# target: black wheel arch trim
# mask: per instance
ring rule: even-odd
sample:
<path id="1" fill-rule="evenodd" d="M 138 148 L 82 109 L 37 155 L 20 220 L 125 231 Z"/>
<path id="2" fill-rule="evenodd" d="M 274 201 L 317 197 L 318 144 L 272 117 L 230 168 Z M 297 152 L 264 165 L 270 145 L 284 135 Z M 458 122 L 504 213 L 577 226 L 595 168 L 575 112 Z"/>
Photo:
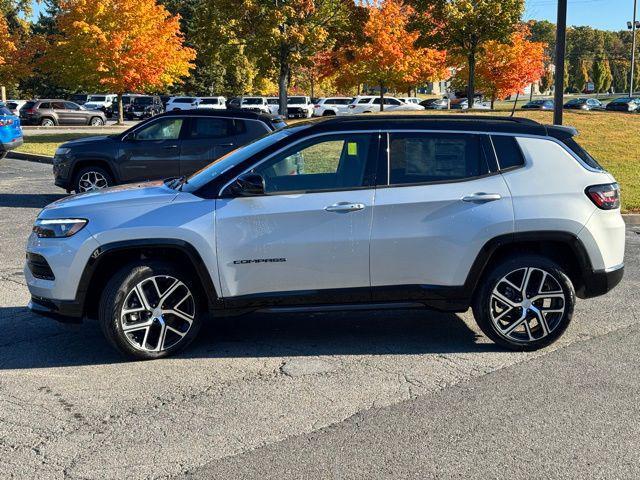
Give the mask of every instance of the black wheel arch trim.
<path id="1" fill-rule="evenodd" d="M 207 298 L 207 302 L 210 309 L 223 309 L 222 299 L 218 295 L 213 280 L 196 248 L 185 240 L 155 238 L 153 239 L 137 239 L 115 242 L 103 245 L 94 250 L 87 263 L 81 276 L 76 295 L 76 302 L 81 305 L 82 313 L 86 311 L 85 302 L 88 290 L 94 275 L 110 253 L 160 249 L 172 249 L 177 250 L 186 255 L 189 259 L 200 281 L 203 290 Z"/>
<path id="2" fill-rule="evenodd" d="M 581 278 L 583 285 L 575 285 L 578 296 L 584 298 L 599 295 L 607 292 L 598 293 L 592 292 L 591 285 L 598 272 L 593 269 L 590 258 L 584 245 L 578 237 L 570 232 L 554 231 L 526 231 L 501 235 L 489 240 L 480 250 L 467 276 L 463 289 L 472 299 L 478 285 L 498 250 L 507 246 L 527 243 L 532 244 L 539 242 L 554 242 L 563 244 L 570 248 L 576 258 Z"/>

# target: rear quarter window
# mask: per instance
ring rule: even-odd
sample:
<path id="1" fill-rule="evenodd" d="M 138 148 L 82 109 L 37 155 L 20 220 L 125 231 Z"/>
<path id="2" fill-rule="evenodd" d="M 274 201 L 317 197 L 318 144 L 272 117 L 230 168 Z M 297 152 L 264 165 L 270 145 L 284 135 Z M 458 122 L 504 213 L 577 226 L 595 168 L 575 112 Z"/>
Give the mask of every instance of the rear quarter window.
<path id="1" fill-rule="evenodd" d="M 501 170 L 505 170 L 519 167 L 525 165 L 525 159 L 515 137 L 511 136 L 497 135 L 492 135 L 491 138 L 494 146 L 498 161 Z"/>
<path id="2" fill-rule="evenodd" d="M 604 170 L 600 164 L 573 138 L 569 137 L 561 140 L 564 145 L 565 145 L 575 154 L 586 164 L 590 167 L 594 169 L 600 170 Z"/>

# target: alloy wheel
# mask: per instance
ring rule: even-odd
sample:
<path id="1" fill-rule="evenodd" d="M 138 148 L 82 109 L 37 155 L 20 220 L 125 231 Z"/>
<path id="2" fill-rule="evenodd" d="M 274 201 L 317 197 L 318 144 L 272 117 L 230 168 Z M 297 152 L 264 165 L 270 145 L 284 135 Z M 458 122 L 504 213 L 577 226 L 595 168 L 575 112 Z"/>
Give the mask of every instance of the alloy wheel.
<path id="1" fill-rule="evenodd" d="M 86 171 L 80 178 L 78 182 L 78 186 L 79 192 L 87 192 L 102 189 L 108 187 L 108 181 L 102 173 L 97 171 Z"/>
<path id="2" fill-rule="evenodd" d="M 41 126 L 47 127 L 51 127 L 55 125 L 55 123 L 50 119 L 45 119 L 41 121 Z"/>
<path id="3" fill-rule="evenodd" d="M 514 270 L 500 279 L 495 286 L 489 299 L 490 317 L 497 332 L 509 341 L 524 344 L 545 338 L 558 327 L 564 315 L 566 306 L 566 297 L 559 281 L 550 273 L 540 268 L 528 267 Z"/>
<path id="4" fill-rule="evenodd" d="M 91 126 L 101 126 L 103 125 L 103 121 L 99 118 L 95 118 L 91 120 Z"/>
<path id="5" fill-rule="evenodd" d="M 175 346 L 185 337 L 192 327 L 196 312 L 195 300 L 189 288 L 182 281 L 170 276 L 160 275 L 148 278 L 137 284 L 126 296 L 120 315 L 120 325 L 127 341 L 136 349 L 148 352 L 162 352 Z"/>

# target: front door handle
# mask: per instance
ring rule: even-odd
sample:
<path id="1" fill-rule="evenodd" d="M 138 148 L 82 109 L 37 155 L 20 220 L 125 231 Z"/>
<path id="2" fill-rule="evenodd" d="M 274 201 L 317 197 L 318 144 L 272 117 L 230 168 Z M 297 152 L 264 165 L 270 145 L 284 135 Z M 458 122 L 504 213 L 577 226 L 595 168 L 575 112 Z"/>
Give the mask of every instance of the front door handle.
<path id="1" fill-rule="evenodd" d="M 500 194 L 494 193 L 489 193 L 480 192 L 472 194 L 462 197 L 462 201 L 466 202 L 477 203 L 486 203 L 499 200 L 502 198 Z"/>
<path id="2" fill-rule="evenodd" d="M 176 144 L 172 145 L 163 146 L 163 149 L 167 150 L 176 149 L 178 148 L 178 145 L 174 145 Z"/>
<path id="3" fill-rule="evenodd" d="M 234 146 L 234 143 L 225 143 L 223 144 L 218 144 L 215 146 L 222 147 L 229 147 Z"/>
<path id="4" fill-rule="evenodd" d="M 365 208 L 365 204 L 360 203 L 340 202 L 335 204 L 325 207 L 325 210 L 329 212 L 349 212 L 361 210 Z"/>

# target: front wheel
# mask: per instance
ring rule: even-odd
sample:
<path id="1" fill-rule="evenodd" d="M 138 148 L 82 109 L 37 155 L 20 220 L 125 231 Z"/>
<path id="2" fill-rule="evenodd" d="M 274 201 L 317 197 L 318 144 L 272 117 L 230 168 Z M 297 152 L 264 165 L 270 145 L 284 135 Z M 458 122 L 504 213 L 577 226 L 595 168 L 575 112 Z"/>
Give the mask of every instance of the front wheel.
<path id="1" fill-rule="evenodd" d="M 104 121 L 101 118 L 97 117 L 93 117 L 90 121 L 90 125 L 95 127 L 104 125 Z"/>
<path id="2" fill-rule="evenodd" d="M 533 351 L 547 346 L 556 341 L 564 332 L 572 319 L 575 303 L 575 291 L 572 283 L 562 267 L 549 259 L 536 255 L 513 256 L 496 265 L 484 279 L 474 301 L 473 310 L 476 321 L 483 332 L 497 344 L 510 349 L 520 351 Z"/>
<path id="3" fill-rule="evenodd" d="M 151 359 L 165 357 L 174 353 L 187 346 L 196 336 L 200 328 L 204 314 L 197 291 L 189 275 L 183 272 L 175 265 L 160 261 L 149 261 L 145 263 L 136 263 L 126 266 L 109 280 L 101 297 L 99 309 L 99 321 L 104 335 L 111 345 L 126 356 L 135 359 Z"/>
<path id="4" fill-rule="evenodd" d="M 106 188 L 113 185 L 114 181 L 110 174 L 103 168 L 96 166 L 91 166 L 80 169 L 76 174 L 74 180 L 74 191 L 77 193 L 82 193 Z"/>

